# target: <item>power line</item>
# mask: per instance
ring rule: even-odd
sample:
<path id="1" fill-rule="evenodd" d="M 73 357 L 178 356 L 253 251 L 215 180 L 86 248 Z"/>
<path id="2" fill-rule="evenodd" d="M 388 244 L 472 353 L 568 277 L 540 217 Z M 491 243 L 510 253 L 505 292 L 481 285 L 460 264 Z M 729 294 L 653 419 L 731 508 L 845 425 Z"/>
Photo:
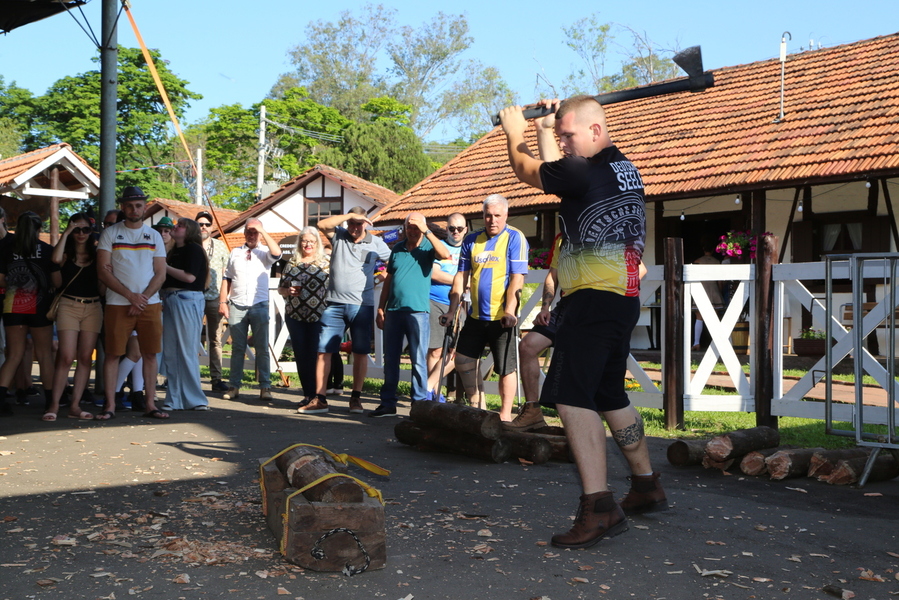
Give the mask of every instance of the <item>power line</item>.
<path id="1" fill-rule="evenodd" d="M 330 142 L 341 143 L 345 140 L 343 137 L 338 135 L 313 131 L 301 128 L 296 128 L 265 118 L 264 121 L 294 134 Z"/>

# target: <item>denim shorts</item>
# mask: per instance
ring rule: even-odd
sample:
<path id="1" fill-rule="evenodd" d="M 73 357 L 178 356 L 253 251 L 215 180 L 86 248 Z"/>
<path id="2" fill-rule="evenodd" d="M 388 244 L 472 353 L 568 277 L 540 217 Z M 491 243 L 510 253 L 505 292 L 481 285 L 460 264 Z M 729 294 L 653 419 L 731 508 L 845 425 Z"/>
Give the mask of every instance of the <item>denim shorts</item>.
<path id="1" fill-rule="evenodd" d="M 321 318 L 322 330 L 318 351 L 322 353 L 335 353 L 339 351 L 340 345 L 345 332 L 349 328 L 352 341 L 352 353 L 357 354 L 369 354 L 372 350 L 374 319 L 374 307 L 370 306 L 335 303 L 329 303 Z"/>

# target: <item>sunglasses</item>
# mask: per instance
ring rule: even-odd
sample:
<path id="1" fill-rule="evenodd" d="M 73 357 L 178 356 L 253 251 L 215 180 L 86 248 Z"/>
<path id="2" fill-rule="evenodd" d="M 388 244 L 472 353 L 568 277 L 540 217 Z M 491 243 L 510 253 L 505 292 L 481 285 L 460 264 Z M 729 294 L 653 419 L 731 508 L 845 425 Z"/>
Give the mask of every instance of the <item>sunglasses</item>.
<path id="1" fill-rule="evenodd" d="M 207 227 L 211 226 L 211 223 L 209 222 L 198 222 L 198 225 L 201 227 Z"/>
<path id="2" fill-rule="evenodd" d="M 84 227 L 77 227 L 72 229 L 73 234 L 90 234 L 91 232 L 91 228 L 86 226 Z"/>
<path id="3" fill-rule="evenodd" d="M 462 232 L 468 227 L 464 226 L 457 227 L 453 226 L 448 226 L 447 229 L 450 233 Z"/>

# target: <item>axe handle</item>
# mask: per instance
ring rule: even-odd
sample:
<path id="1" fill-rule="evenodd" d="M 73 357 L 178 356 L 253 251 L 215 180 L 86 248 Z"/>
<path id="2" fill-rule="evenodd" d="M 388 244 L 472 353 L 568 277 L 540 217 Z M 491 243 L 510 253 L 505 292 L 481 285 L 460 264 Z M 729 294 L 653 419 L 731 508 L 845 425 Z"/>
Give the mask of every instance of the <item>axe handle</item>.
<path id="1" fill-rule="evenodd" d="M 607 93 L 593 96 L 602 105 L 604 105 L 686 91 L 698 92 L 714 86 L 714 78 L 713 73 L 707 72 L 693 77 L 683 78 L 661 83 Z M 523 111 L 524 119 L 532 119 L 541 117 L 551 113 L 553 109 L 541 106 L 536 108 L 528 108 Z M 492 121 L 495 126 L 500 124 L 500 119 L 498 114 L 493 117 Z"/>

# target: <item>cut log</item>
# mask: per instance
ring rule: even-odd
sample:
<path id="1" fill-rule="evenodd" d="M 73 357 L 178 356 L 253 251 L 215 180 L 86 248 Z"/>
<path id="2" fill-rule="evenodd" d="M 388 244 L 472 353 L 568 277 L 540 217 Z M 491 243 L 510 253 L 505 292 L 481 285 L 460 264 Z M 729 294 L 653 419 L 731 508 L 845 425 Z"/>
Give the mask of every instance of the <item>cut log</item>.
<path id="1" fill-rule="evenodd" d="M 837 464 L 840 460 L 856 458 L 866 458 L 870 453 L 870 449 L 862 448 L 853 448 L 851 449 L 827 450 L 816 452 L 813 456 L 809 468 L 808 476 L 823 480 L 831 475 Z"/>
<path id="2" fill-rule="evenodd" d="M 335 462 L 323 452 L 315 448 L 301 447 L 293 449 L 277 458 L 274 463 L 285 476 L 291 487 L 299 489 L 327 475 L 337 473 L 347 473 L 347 467 Z M 363 501 L 364 491 L 360 485 L 349 478 L 337 477 L 322 482 L 303 492 L 303 496 L 311 502 L 346 503 Z"/>
<path id="3" fill-rule="evenodd" d="M 510 445 L 512 457 L 517 458 L 522 458 L 534 464 L 544 464 L 549 460 L 552 454 L 552 448 L 549 442 L 541 436 L 527 432 L 503 432 L 499 439 L 508 441 Z"/>
<path id="4" fill-rule="evenodd" d="M 712 459 L 707 454 L 702 457 L 702 463 L 703 467 L 708 468 L 720 469 L 722 471 L 726 471 L 732 466 L 736 459 L 729 459 L 722 461 L 716 461 Z"/>
<path id="5" fill-rule="evenodd" d="M 775 429 L 764 426 L 747 429 L 738 430 L 716 437 L 709 441 L 706 447 L 706 452 L 713 461 L 722 461 L 732 458 L 742 457 L 752 451 L 766 448 L 777 447 L 780 442 L 779 432 Z"/>
<path id="6" fill-rule="evenodd" d="M 768 471 L 765 459 L 779 451 L 786 449 L 782 446 L 777 448 L 770 448 L 753 451 L 745 455 L 741 461 L 740 466 L 740 470 L 745 474 L 751 476 L 759 476 L 767 474 Z"/>
<path id="7" fill-rule="evenodd" d="M 395 426 L 394 432 L 398 440 L 402 443 L 415 446 L 423 450 L 432 450 L 453 453 L 498 463 L 506 462 L 512 456 L 510 442 L 503 439 L 487 439 L 483 437 L 439 428 L 426 426 L 410 421 L 403 421 Z"/>
<path id="8" fill-rule="evenodd" d="M 866 465 L 868 458 L 861 457 L 851 459 L 839 460 L 831 475 L 823 480 L 830 484 L 839 485 L 849 485 L 859 481 Z M 872 482 L 891 480 L 899 475 L 899 464 L 890 453 L 881 452 L 875 461 L 867 481 Z"/>
<path id="9" fill-rule="evenodd" d="M 823 448 L 815 448 L 811 449 L 803 448 L 798 449 L 781 450 L 771 455 L 765 460 L 768 472 L 772 480 L 780 480 L 789 478 L 802 477 L 807 476 L 812 457 L 815 453 L 823 450 Z"/>
<path id="10" fill-rule="evenodd" d="M 431 401 L 417 401 L 412 406 L 410 417 L 413 422 L 426 426 L 445 429 L 478 436 L 493 440 L 498 439 L 503 431 L 499 414 L 472 407 Z"/>
<path id="11" fill-rule="evenodd" d="M 674 466 L 690 466 L 702 464 L 706 449 L 709 439 L 701 439 L 699 440 L 677 440 L 668 446 L 667 453 L 668 462 Z"/>
<path id="12" fill-rule="evenodd" d="M 559 427 L 545 427 L 537 430 L 533 430 L 528 433 L 539 437 L 547 441 L 551 448 L 551 452 L 549 460 L 561 462 L 575 462 L 571 453 L 567 438 L 564 434 L 564 429 Z M 548 430 L 553 432 L 561 430 L 562 434 L 544 432 Z"/>

